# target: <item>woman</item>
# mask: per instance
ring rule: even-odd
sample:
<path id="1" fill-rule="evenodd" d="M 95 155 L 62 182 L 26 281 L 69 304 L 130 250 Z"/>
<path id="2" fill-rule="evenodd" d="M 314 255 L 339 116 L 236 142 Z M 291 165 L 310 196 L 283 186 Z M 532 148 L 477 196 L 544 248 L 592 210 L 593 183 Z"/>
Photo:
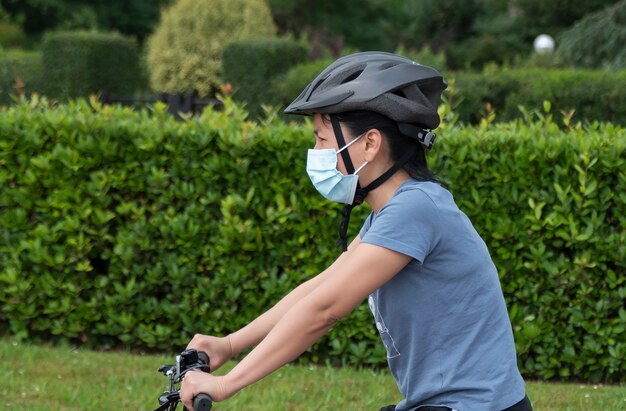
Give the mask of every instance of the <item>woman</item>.
<path id="1" fill-rule="evenodd" d="M 307 171 L 315 188 L 329 200 L 345 203 L 339 237 L 346 251 L 325 271 L 296 288 L 272 308 L 242 329 L 223 338 L 196 335 L 188 346 L 208 352 L 213 370 L 248 347 L 257 346 L 224 377 L 190 372 L 181 386 L 181 396 L 187 408 L 191 408 L 193 397 L 203 391 L 216 401 L 222 401 L 297 357 L 367 297 L 383 343 L 387 350 L 388 364 L 404 398 L 398 405 L 385 407 L 380 410 L 452 410 L 469 411 L 532 410 L 517 366 L 513 336 L 497 273 L 486 246 L 467 218 L 457 207 L 450 193 L 432 177 L 426 166 L 425 152 L 435 142 L 432 130 L 440 124 L 436 106 L 446 85 L 438 71 L 393 54 L 367 51 L 340 58 L 320 74 L 287 109 L 285 113 L 313 115 L 315 147 L 308 152 Z M 358 236 L 346 248 L 346 231 L 351 208 L 365 201 L 372 210 Z"/>

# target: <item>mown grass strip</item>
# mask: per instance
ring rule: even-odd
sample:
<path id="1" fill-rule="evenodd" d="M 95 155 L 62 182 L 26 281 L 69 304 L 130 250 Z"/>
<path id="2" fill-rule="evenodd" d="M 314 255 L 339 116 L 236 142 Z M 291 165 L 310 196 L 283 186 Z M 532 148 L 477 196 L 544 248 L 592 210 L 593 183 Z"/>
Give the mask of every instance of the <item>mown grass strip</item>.
<path id="1" fill-rule="evenodd" d="M 0 340 L 0 361 L 3 365 L 5 375 L 0 390 L 0 409 L 43 411 L 54 410 L 152 410 L 158 405 L 157 399 L 166 386 L 167 379 L 156 371 L 159 365 L 172 362 L 174 356 L 141 354 L 125 352 L 97 352 L 69 347 L 52 347 L 21 343 L 5 338 Z M 215 406 L 216 411 L 248 410 L 252 411 L 309 410 L 377 410 L 380 406 L 396 402 L 399 398 L 393 378 L 386 372 L 340 368 L 289 365 L 276 372 L 268 378 L 244 390 L 231 399 Z M 528 382 L 528 391 L 536 411 L 620 411 L 626 409 L 626 385 L 601 385 Z M 223 369 L 228 370 L 235 363 L 229 363 Z"/>

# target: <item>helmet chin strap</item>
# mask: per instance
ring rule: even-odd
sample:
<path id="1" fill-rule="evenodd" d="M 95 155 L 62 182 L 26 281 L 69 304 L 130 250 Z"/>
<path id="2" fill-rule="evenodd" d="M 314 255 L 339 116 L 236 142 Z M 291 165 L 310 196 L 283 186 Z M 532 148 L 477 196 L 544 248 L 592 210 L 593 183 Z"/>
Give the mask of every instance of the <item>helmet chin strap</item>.
<path id="1" fill-rule="evenodd" d="M 351 212 L 353 208 L 363 203 L 369 193 L 381 185 L 406 164 L 413 156 L 419 146 L 415 144 L 390 168 L 384 173 L 369 184 L 363 189 L 358 181 L 357 186 L 352 204 L 344 206 L 341 212 L 341 218 L 339 224 L 339 238 L 335 245 L 341 246 L 344 252 L 347 251 L 347 232 L 349 224 Z M 346 144 L 337 116 L 332 114 L 330 116 L 331 122 L 339 147 L 344 147 Z M 355 170 L 347 149 L 340 152 L 348 174 L 353 174 Z"/>
<path id="2" fill-rule="evenodd" d="M 337 140 L 339 149 L 340 149 L 346 146 L 346 144 L 340 125 L 339 121 L 336 115 L 332 114 L 330 116 L 331 122 L 335 136 Z M 348 174 L 353 174 L 355 170 L 347 149 L 340 152 L 341 155 Z"/>

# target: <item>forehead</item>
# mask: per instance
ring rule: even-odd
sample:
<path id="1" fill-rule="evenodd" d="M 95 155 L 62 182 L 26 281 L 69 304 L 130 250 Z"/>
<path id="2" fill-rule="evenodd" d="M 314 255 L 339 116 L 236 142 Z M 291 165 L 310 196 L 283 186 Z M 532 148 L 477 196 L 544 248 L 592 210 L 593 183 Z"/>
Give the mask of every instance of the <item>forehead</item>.
<path id="1" fill-rule="evenodd" d="M 322 115 L 318 113 L 315 113 L 313 116 L 313 123 L 315 127 L 320 127 L 324 125 L 324 121 Z"/>
<path id="2" fill-rule="evenodd" d="M 315 113 L 313 117 L 313 126 L 315 131 L 319 133 L 322 132 L 327 132 L 327 130 L 333 131 L 332 130 L 332 125 L 329 119 L 324 117 L 322 114 L 316 113 Z"/>

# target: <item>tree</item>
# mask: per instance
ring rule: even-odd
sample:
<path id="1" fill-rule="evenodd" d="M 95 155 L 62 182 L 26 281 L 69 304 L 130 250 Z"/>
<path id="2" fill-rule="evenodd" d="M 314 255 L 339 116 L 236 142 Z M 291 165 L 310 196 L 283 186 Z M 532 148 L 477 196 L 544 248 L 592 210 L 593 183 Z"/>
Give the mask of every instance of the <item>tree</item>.
<path id="1" fill-rule="evenodd" d="M 324 0 L 320 1 L 312 0 L 268 0 L 280 34 L 288 33 L 307 38 L 313 45 L 313 57 L 320 57 L 329 51 L 334 56 L 339 55 L 345 47 L 363 50 L 370 50 L 375 49 L 392 51 L 396 46 L 395 42 L 384 34 L 381 25 L 391 17 L 388 9 L 381 0 L 348 0 L 336 1 Z"/>
<path id="2" fill-rule="evenodd" d="M 548 1 L 544 0 L 509 0 L 510 6 L 514 11 L 518 20 L 528 27 L 531 36 L 535 36 L 543 32 L 551 32 L 555 34 L 572 25 L 572 24 L 586 15 L 602 9 L 607 6 L 615 3 L 615 0 L 552 0 Z"/>
<path id="3" fill-rule="evenodd" d="M 228 43 L 236 40 L 273 37 L 276 30 L 269 7 L 264 0 L 179 0 L 162 14 L 162 21 L 148 41 L 148 61 L 151 85 L 154 90 L 169 92 L 190 92 L 195 91 L 204 96 L 212 95 L 221 82 L 220 76 L 222 51 Z"/>
<path id="4" fill-rule="evenodd" d="M 626 49 L 624 45 L 626 41 L 626 0 L 623 0 L 605 9 L 588 15 L 576 23 L 559 37 L 558 48 L 558 53 L 566 62 L 576 66 L 595 68 L 626 69 Z"/>
<path id="5" fill-rule="evenodd" d="M 99 26 L 102 28 L 119 30 L 123 34 L 136 36 L 140 42 L 147 38 L 154 30 L 159 21 L 162 9 L 171 4 L 173 0 L 91 0 L 86 2 L 93 5 L 97 13 Z"/>
<path id="6" fill-rule="evenodd" d="M 159 18 L 161 7 L 168 5 L 173 0 L 19 0 L 3 0 L 3 7 L 13 20 L 21 23 L 26 33 L 37 36 L 48 30 L 61 29 L 93 28 L 105 31 L 118 31 L 124 34 L 134 36 L 141 41 L 152 31 Z"/>

